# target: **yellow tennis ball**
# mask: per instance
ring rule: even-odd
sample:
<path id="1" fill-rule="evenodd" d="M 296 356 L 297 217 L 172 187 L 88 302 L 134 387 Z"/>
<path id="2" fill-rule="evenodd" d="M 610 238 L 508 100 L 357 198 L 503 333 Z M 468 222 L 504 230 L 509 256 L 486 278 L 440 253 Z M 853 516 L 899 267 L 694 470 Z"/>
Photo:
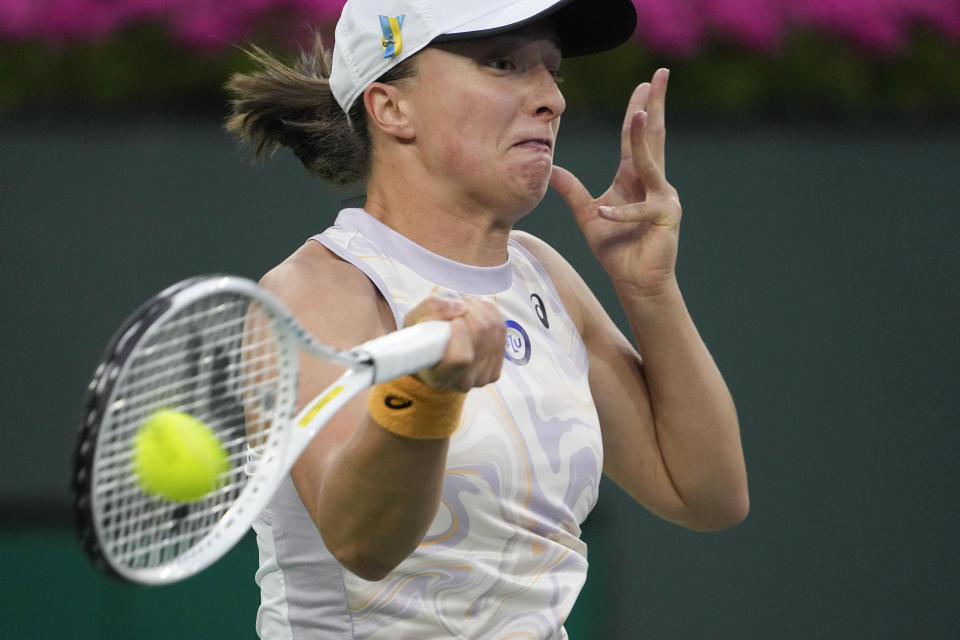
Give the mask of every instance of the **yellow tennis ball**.
<path id="1" fill-rule="evenodd" d="M 133 470 L 142 487 L 147 493 L 176 501 L 187 502 L 200 499 L 219 485 L 221 475 L 229 469 L 228 455 L 214 431 L 207 425 L 189 414 L 165 409 L 153 413 L 135 435 L 134 444 Z"/>

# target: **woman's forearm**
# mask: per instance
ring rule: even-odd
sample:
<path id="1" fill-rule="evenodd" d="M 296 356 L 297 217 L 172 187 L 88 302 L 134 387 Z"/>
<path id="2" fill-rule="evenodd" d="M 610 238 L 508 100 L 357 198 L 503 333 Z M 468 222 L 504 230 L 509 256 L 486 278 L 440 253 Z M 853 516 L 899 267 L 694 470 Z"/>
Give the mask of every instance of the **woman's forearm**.
<path id="1" fill-rule="evenodd" d="M 746 473 L 736 410 L 731 395 L 716 364 L 693 323 L 678 286 L 674 284 L 652 295 L 630 295 L 618 292 L 630 323 L 637 346 L 642 356 L 643 372 L 653 412 L 657 437 L 664 461 L 679 495 L 690 512 L 697 514 L 702 528 L 721 528 L 744 518 L 749 507 Z"/>
<path id="2" fill-rule="evenodd" d="M 353 434 L 328 461 L 311 513 L 328 549 L 348 569 L 363 578 L 374 580 L 384 576 L 408 555 L 420 543 L 435 515 L 439 504 L 449 439 L 419 440 L 395 435 L 382 428 L 367 416 Z"/>

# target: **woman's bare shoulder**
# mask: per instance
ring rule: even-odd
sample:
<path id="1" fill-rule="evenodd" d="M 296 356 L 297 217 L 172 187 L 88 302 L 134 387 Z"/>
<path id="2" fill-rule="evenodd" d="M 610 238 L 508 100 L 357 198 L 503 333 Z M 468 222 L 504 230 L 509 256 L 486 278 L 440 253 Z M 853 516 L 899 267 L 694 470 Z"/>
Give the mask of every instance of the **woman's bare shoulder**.
<path id="1" fill-rule="evenodd" d="M 586 286 L 577 272 L 561 254 L 544 240 L 527 232 L 515 230 L 510 233 L 510 238 L 532 254 L 541 264 L 546 271 L 563 302 L 567 310 L 578 329 L 583 329 L 581 309 L 583 305 L 582 299 Z"/>
<path id="2" fill-rule="evenodd" d="M 345 288 L 349 290 L 366 285 L 372 286 L 368 278 L 356 267 L 337 256 L 319 242 L 309 240 L 282 262 L 265 274 L 261 280 L 261 285 L 282 297 L 289 296 L 297 297 L 308 294 L 315 295 L 329 289 Z"/>
<path id="3" fill-rule="evenodd" d="M 525 231 L 513 230 L 510 234 L 510 239 L 520 245 L 534 256 L 546 269 L 551 278 L 562 278 L 570 275 L 573 270 L 572 266 L 566 261 L 560 253 L 544 240 Z"/>
<path id="4" fill-rule="evenodd" d="M 335 255 L 320 243 L 310 240 L 262 277 L 260 284 L 280 298 L 303 326 L 334 346 L 348 347 L 396 328 L 392 312 L 383 296 L 366 275 L 355 266 Z M 334 334 L 338 339 L 329 338 Z"/>

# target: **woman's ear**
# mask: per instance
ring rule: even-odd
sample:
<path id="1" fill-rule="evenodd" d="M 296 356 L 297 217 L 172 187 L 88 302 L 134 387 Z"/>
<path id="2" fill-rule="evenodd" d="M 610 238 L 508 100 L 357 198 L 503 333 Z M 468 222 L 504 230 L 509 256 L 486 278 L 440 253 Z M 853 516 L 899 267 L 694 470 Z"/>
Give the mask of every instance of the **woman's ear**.
<path id="1" fill-rule="evenodd" d="M 410 103 L 406 100 L 404 91 L 396 85 L 375 82 L 366 88 L 363 94 L 364 105 L 371 123 L 386 134 L 402 140 L 411 140 L 414 136 L 414 129 L 409 111 Z"/>

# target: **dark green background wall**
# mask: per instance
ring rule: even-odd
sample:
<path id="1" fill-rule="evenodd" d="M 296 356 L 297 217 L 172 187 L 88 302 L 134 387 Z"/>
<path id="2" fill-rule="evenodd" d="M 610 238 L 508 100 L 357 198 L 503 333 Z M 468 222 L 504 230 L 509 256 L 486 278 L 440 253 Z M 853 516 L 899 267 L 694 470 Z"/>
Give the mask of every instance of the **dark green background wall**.
<path id="1" fill-rule="evenodd" d="M 746 523 L 723 534 L 694 534 L 656 520 L 607 484 L 585 530 L 593 563 L 589 583 L 568 625 L 573 640 L 600 638 L 855 638 L 954 637 L 960 621 L 954 586 L 960 573 L 957 457 L 959 340 L 960 126 L 712 123 L 706 114 L 702 123 L 673 123 L 668 144 L 669 175 L 685 204 L 679 273 L 687 300 L 738 401 L 754 506 Z M 0 423 L 7 439 L 0 466 L 0 577 L 6 589 L 0 624 L 2 638 L 253 638 L 255 545 L 249 540 L 212 570 L 181 585 L 152 590 L 113 584 L 87 567 L 70 535 L 67 488 L 78 399 L 110 331 L 143 299 L 180 277 L 214 270 L 256 277 L 333 219 L 339 198 L 284 156 L 259 171 L 248 167 L 214 120 L 100 119 L 93 121 L 34 118 L 0 120 L 0 256 L 3 317 Z M 617 119 L 569 120 L 564 125 L 557 159 L 600 191 L 616 163 Z M 552 194 L 523 225 L 564 251 L 612 310 L 616 301 L 560 201 Z"/>

